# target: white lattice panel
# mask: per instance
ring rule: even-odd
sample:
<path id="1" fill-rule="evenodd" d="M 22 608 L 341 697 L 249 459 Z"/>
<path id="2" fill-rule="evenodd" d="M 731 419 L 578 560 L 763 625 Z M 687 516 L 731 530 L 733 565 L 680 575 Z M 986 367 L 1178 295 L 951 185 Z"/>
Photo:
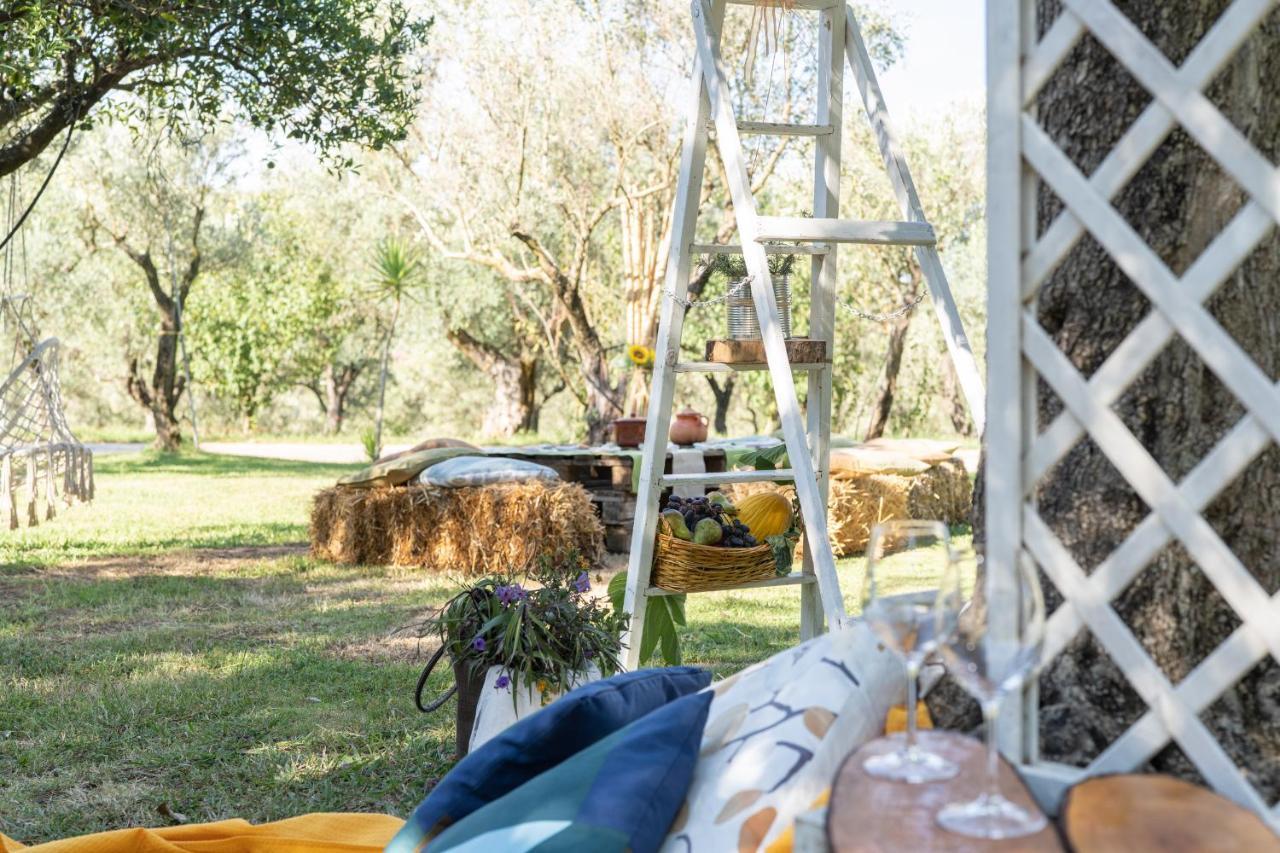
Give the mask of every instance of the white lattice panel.
<path id="1" fill-rule="evenodd" d="M 1009 713 L 1003 744 L 1047 803 L 1081 775 L 1134 770 L 1173 742 L 1216 790 L 1280 824 L 1280 813 L 1260 796 L 1198 716 L 1268 654 L 1280 661 L 1280 594 L 1271 598 L 1203 517 L 1203 510 L 1273 442 L 1280 441 L 1280 390 L 1202 305 L 1280 222 L 1280 173 L 1202 93 L 1279 0 L 1235 0 L 1177 68 L 1108 0 L 1062 0 L 1062 12 L 1040 37 L 1033 0 L 988 0 L 990 297 L 987 522 L 992 612 L 998 616 L 1006 578 L 996 570 L 1030 556 L 1065 597 L 1049 622 L 1045 659 L 1058 655 L 1082 630 L 1092 631 L 1149 709 L 1083 771 L 1037 761 L 1035 689 L 1025 695 L 1020 713 Z M 1110 204 L 1174 129 L 1181 128 L 1249 195 L 1249 201 L 1179 278 Z M 1247 413 L 1180 482 L 1173 482 L 1110 406 L 1177 335 L 1239 400 Z M 1172 685 L 1110 603 L 1169 544 L 1180 544 L 1238 616 L 1240 627 L 1176 685 Z M 1095 240 L 1150 302 L 1150 312 L 1089 378 L 1081 375 L 1036 320 L 1036 293 L 1083 236 Z M 1083 174 L 1036 122 L 1033 102 L 1084 34 L 1090 33 L 1153 98 L 1091 175 Z M 1082 438 L 1090 438 L 1152 511 L 1088 576 L 1038 513 L 1030 496 L 1046 473 Z M 1056 419 L 1037 435 L 1036 380 L 1046 382 L 1064 405 Z M 1036 199 L 1041 187 L 1058 196 L 1064 209 L 1046 229 L 1036 229 Z"/>

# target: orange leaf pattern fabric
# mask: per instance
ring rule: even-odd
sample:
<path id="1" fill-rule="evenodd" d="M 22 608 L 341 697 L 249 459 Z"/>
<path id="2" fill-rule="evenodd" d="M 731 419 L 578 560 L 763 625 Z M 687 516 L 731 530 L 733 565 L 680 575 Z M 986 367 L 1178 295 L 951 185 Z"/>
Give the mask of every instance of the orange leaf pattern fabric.
<path id="1" fill-rule="evenodd" d="M 707 689 L 714 695 L 693 780 L 687 797 L 688 815 L 669 831 L 663 853 L 720 853 L 731 849 L 751 853 L 764 850 L 830 785 L 841 760 L 858 745 L 880 734 L 889 708 L 900 699 L 904 684 L 901 662 L 879 644 L 863 623 L 856 622 L 781 653 Z"/>

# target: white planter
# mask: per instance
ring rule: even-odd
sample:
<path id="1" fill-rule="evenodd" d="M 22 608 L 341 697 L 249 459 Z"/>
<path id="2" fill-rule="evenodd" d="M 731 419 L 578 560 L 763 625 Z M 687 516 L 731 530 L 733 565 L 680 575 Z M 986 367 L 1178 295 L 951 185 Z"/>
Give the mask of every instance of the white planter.
<path id="1" fill-rule="evenodd" d="M 496 681 L 504 672 L 500 667 L 491 667 L 487 672 L 477 707 L 469 748 L 472 751 L 519 720 L 541 709 L 544 705 L 543 696 L 537 693 L 533 685 L 522 684 L 516 693 L 514 704 L 512 698 L 512 687 L 496 688 Z M 577 687 L 602 678 L 598 668 L 593 665 L 573 680 L 571 687 Z M 552 702 L 561 694 L 555 693 L 546 698 Z"/>

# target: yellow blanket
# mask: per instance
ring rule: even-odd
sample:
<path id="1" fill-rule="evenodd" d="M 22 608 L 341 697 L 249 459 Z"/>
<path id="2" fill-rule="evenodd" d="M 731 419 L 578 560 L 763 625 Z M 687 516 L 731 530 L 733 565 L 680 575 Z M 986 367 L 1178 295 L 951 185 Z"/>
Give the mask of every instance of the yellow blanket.
<path id="1" fill-rule="evenodd" d="M 382 850 L 403 824 L 403 820 L 388 815 L 322 813 L 301 816 L 256 826 L 240 819 L 155 829 L 136 828 L 112 831 L 51 842 L 28 847 L 0 833 L 0 853 L 192 853 L 353 853 L 375 853 Z M 886 734 L 905 729 L 906 709 L 899 707 L 891 710 L 886 721 Z M 790 853 L 793 842 L 793 832 L 789 829 L 769 847 L 768 853 Z M 920 728 L 929 728 L 932 724 L 924 704 L 919 703 Z M 825 804 L 829 790 L 814 803 L 815 807 Z"/>
<path id="2" fill-rule="evenodd" d="M 404 823 L 401 819 L 386 815 L 321 813 L 301 816 L 256 826 L 238 818 L 211 823 L 151 829 L 136 828 L 112 831 L 51 842 L 27 847 L 0 834 L 0 853 L 184 853 L 319 853 L 323 851 L 358 853 L 381 851 Z"/>

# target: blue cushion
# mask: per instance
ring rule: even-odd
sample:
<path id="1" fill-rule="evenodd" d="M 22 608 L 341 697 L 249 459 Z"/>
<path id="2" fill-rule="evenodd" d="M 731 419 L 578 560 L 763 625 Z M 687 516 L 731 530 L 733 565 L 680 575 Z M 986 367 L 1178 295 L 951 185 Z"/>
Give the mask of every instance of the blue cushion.
<path id="1" fill-rule="evenodd" d="M 591 851 L 595 853 L 647 853 L 657 851 L 683 803 L 693 774 L 712 697 L 710 691 L 682 697 L 644 716 L 449 827 L 431 841 L 428 850 L 476 853 L 500 850 L 504 853 L 569 851 Z M 396 847 L 399 835 L 387 850 L 418 849 L 414 847 Z"/>
<path id="2" fill-rule="evenodd" d="M 704 689 L 710 682 L 711 672 L 693 667 L 669 667 L 634 671 L 584 685 L 516 723 L 461 760 L 435 787 L 412 814 L 405 828 L 415 827 L 419 838 L 430 839 L 447 827 L 650 712 L 678 698 Z"/>

